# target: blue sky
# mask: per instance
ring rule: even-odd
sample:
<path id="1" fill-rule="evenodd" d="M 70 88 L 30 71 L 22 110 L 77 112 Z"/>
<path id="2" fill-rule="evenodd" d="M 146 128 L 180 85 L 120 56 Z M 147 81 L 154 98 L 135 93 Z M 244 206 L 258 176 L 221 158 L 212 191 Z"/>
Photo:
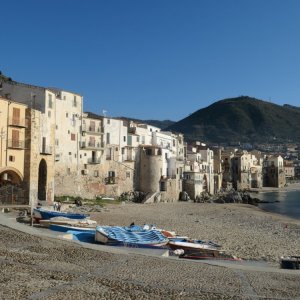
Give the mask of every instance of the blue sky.
<path id="1" fill-rule="evenodd" d="M 84 110 L 99 113 L 106 109 L 108 116 L 124 116 L 143 119 L 162 119 L 180 120 L 196 110 L 207 106 L 220 99 L 242 95 L 246 95 L 280 104 L 287 103 L 300 106 L 300 1 L 296 0 L 188 0 L 184 1 L 168 0 L 46 0 L 6 1 L 2 0 L 1 5 L 1 25 L 0 70 L 15 80 L 42 86 L 53 86 L 77 92 L 84 96 Z"/>

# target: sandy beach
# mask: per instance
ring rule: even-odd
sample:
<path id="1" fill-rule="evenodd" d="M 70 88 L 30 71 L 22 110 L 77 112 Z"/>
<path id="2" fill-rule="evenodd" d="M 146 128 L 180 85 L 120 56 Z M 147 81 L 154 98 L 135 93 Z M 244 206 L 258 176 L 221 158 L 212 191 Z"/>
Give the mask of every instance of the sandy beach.
<path id="1" fill-rule="evenodd" d="M 241 204 L 221 204 L 180 202 L 178 203 L 165 203 L 141 205 L 136 204 L 114 205 L 110 205 L 107 211 L 92 215 L 93 219 L 97 220 L 99 224 L 105 225 L 124 225 L 128 226 L 132 221 L 136 224 L 155 224 L 158 228 L 162 228 L 175 231 L 179 235 L 205 240 L 210 240 L 222 245 L 222 247 L 232 254 L 244 259 L 264 260 L 277 263 L 280 256 L 285 255 L 299 255 L 300 243 L 300 221 L 283 216 L 265 212 L 258 208 L 253 206 Z"/>
<path id="2" fill-rule="evenodd" d="M 208 239 L 222 244 L 224 248 L 233 254 L 246 259 L 266 260 L 273 268 L 252 269 L 239 267 L 235 268 L 209 265 L 205 263 L 188 261 L 174 258 L 163 258 L 132 254 L 109 253 L 93 249 L 87 249 L 75 243 L 52 238 L 36 236 L 14 230 L 0 225 L 0 299 L 204 299 L 295 299 L 300 297 L 300 270 L 280 270 L 278 264 L 278 256 L 283 255 L 299 254 L 300 244 L 300 221 L 264 212 L 254 206 L 231 204 L 164 203 L 147 205 L 126 203 L 122 205 L 109 205 L 105 211 L 91 215 L 101 224 L 120 225 L 128 225 L 133 221 L 137 224 L 151 223 L 163 228 L 174 230 L 179 234 L 188 235 L 195 238 Z"/>

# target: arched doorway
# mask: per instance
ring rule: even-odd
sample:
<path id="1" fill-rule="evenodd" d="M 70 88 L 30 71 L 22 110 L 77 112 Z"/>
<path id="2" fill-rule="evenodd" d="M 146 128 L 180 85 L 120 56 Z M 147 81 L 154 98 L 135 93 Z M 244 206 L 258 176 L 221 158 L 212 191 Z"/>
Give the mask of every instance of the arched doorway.
<path id="1" fill-rule="evenodd" d="M 46 200 L 46 195 L 47 177 L 47 165 L 45 160 L 43 158 L 40 162 L 39 166 L 38 177 L 38 199 L 43 201 Z"/>
<path id="2" fill-rule="evenodd" d="M 27 199 L 26 196 L 25 192 L 26 192 L 23 185 L 23 177 L 21 173 L 17 169 L 10 167 L 6 167 L 4 168 L 0 168 L 0 204 L 3 205 L 9 205 L 26 204 Z"/>

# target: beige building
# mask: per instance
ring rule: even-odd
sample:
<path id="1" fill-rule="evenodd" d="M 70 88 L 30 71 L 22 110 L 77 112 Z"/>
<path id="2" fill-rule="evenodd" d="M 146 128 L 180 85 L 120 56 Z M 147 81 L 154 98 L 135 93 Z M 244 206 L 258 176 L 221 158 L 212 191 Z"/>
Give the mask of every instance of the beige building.
<path id="1" fill-rule="evenodd" d="M 24 104 L 26 108 L 26 117 L 29 130 L 25 130 L 25 148 L 24 181 L 28 188 L 29 200 L 35 202 L 42 201 L 46 201 L 50 203 L 54 200 L 54 153 L 55 131 L 55 93 L 49 89 L 8 80 L 2 80 L 0 94 L 4 96 L 8 100 Z M 16 139 L 16 136 L 11 136 L 12 140 Z M 14 134 L 12 130 L 7 132 Z"/>
<path id="2" fill-rule="evenodd" d="M 291 180 L 295 178 L 295 168 L 293 162 L 294 161 L 290 161 L 284 160 L 284 169 L 286 180 Z"/>
<path id="3" fill-rule="evenodd" d="M 20 201 L 26 203 L 27 197 L 27 187 L 24 181 L 24 165 L 26 144 L 25 137 L 25 131 L 27 127 L 26 112 L 27 106 L 8 99 L 0 98 L 0 175 L 0 201 L 9 203 L 10 201 L 18 203 Z"/>
<path id="4" fill-rule="evenodd" d="M 286 183 L 286 181 L 284 169 L 284 162 L 283 158 L 279 155 L 269 155 L 264 158 L 263 165 L 263 186 L 268 187 L 284 187 Z"/>
<path id="5" fill-rule="evenodd" d="M 253 188 L 262 188 L 262 160 L 254 155 L 244 150 L 242 151 L 237 151 L 232 159 L 232 177 L 233 187 L 238 190 L 248 189 Z"/>
<path id="6" fill-rule="evenodd" d="M 53 156 L 48 154 L 43 147 L 42 137 L 40 135 L 40 130 L 41 124 L 44 120 L 43 115 L 38 111 L 28 109 L 27 105 L 16 102 L 9 99 L 0 98 L 0 134 L 1 139 L 0 150 L 0 195 L 1 201 L 10 204 L 28 204 L 31 202 L 36 203 L 39 201 L 48 201 L 50 204 L 53 200 L 54 194 L 53 185 L 54 187 L 54 173 L 53 175 L 54 163 Z M 54 130 L 51 137 L 54 138 Z"/>

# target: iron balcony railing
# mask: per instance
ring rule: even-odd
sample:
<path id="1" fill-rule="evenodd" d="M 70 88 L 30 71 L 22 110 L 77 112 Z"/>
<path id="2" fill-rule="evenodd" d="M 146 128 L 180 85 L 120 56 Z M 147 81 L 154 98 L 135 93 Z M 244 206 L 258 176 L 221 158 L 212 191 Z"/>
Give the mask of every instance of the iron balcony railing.
<path id="1" fill-rule="evenodd" d="M 101 160 L 100 158 L 88 158 L 88 163 L 91 164 L 100 164 Z"/>
<path id="2" fill-rule="evenodd" d="M 117 182 L 117 178 L 115 177 L 106 177 L 105 180 L 105 184 L 116 184 Z"/>
<path id="3" fill-rule="evenodd" d="M 9 126 L 22 127 L 27 128 L 28 126 L 28 120 L 24 118 L 23 119 L 17 118 L 15 118 L 11 117 L 10 119 L 9 117 L 8 124 Z"/>
<path id="4" fill-rule="evenodd" d="M 7 142 L 7 146 L 8 148 L 19 149 L 25 149 L 26 144 L 24 140 L 17 140 L 11 139 L 13 140 L 8 140 Z"/>
<path id="5" fill-rule="evenodd" d="M 92 126 L 82 125 L 82 132 L 86 132 L 92 134 L 104 134 L 104 127 L 102 126 L 96 127 Z"/>
<path id="6" fill-rule="evenodd" d="M 97 143 L 95 142 L 82 142 L 81 144 L 81 148 L 92 149 L 100 150 L 104 148 L 104 142 Z"/>
<path id="7" fill-rule="evenodd" d="M 47 145 L 43 145 L 40 150 L 40 153 L 43 154 L 51 155 L 53 152 L 52 146 Z"/>

